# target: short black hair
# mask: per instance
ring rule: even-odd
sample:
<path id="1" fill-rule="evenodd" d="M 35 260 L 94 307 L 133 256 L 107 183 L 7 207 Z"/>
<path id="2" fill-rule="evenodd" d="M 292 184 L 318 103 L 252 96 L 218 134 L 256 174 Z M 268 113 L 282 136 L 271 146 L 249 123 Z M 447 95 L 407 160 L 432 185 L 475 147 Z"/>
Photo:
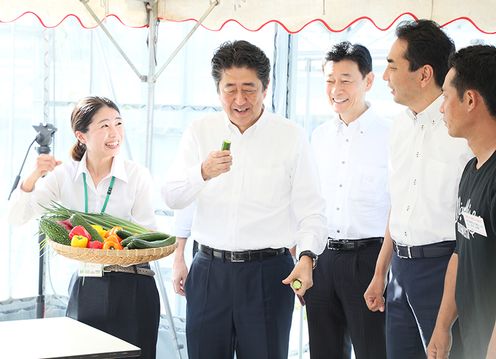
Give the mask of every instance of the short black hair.
<path id="1" fill-rule="evenodd" d="M 489 45 L 475 45 L 460 49 L 449 58 L 449 67 L 455 69 L 455 75 L 452 81 L 452 85 L 456 88 L 459 99 L 462 100 L 466 90 L 473 89 L 480 93 L 486 105 L 491 116 L 496 117 L 496 47 Z"/>
<path id="2" fill-rule="evenodd" d="M 436 22 L 429 20 L 421 19 L 413 21 L 404 21 L 399 24 L 396 30 L 396 37 L 407 42 L 407 49 L 405 53 L 405 57 L 409 62 L 409 71 L 415 71 L 425 65 L 429 65 L 433 67 L 435 82 L 441 88 L 448 70 L 448 60 L 450 55 L 455 52 L 455 46 L 453 42 L 439 26 Z"/>
<path id="3" fill-rule="evenodd" d="M 243 40 L 225 42 L 217 49 L 211 61 L 212 69 L 212 75 L 216 84 L 217 92 L 219 89 L 219 83 L 222 77 L 223 71 L 234 67 L 251 69 L 256 71 L 258 79 L 262 82 L 264 92 L 266 90 L 269 83 L 270 69 L 270 61 L 262 50 L 256 46 Z"/>
<path id="4" fill-rule="evenodd" d="M 372 71 L 372 59 L 369 50 L 365 46 L 358 44 L 352 44 L 347 41 L 343 41 L 333 46 L 331 50 L 326 54 L 325 58 L 324 65 L 328 62 L 338 62 L 344 60 L 349 60 L 355 62 L 358 66 L 359 70 L 363 78 Z"/>

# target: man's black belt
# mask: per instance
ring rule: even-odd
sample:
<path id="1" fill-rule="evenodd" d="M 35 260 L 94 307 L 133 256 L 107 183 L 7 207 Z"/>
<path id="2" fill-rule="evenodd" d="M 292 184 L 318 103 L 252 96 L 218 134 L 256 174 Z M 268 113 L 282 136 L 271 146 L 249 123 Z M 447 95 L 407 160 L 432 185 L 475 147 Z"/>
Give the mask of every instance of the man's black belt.
<path id="1" fill-rule="evenodd" d="M 430 258 L 446 256 L 451 255 L 453 252 L 457 241 L 445 241 L 432 244 L 417 246 L 408 246 L 400 245 L 393 241 L 393 247 L 394 251 L 399 258 L 407 259 L 422 258 Z"/>
<path id="2" fill-rule="evenodd" d="M 382 243 L 384 237 L 376 237 L 360 239 L 335 239 L 329 237 L 328 239 L 327 248 L 331 250 L 354 250 L 370 245 L 378 243 Z"/>
<path id="3" fill-rule="evenodd" d="M 227 251 L 215 249 L 204 245 L 200 245 L 199 251 L 212 257 L 218 258 L 228 262 L 239 263 L 261 260 L 272 257 L 281 255 L 287 253 L 288 249 L 284 248 L 280 248 L 274 249 L 270 248 L 257 250 L 237 251 Z"/>

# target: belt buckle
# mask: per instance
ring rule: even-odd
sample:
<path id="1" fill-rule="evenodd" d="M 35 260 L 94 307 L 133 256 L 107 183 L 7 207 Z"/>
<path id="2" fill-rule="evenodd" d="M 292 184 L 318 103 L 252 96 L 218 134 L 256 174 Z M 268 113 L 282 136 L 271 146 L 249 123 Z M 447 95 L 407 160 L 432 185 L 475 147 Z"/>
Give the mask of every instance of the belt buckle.
<path id="1" fill-rule="evenodd" d="M 329 239 L 327 245 L 328 249 L 333 250 L 340 250 L 344 248 L 348 241 L 344 240 Z"/>
<path id="2" fill-rule="evenodd" d="M 243 253 L 239 252 L 231 252 L 231 256 L 230 261 L 234 263 L 244 263 L 246 260 L 243 258 L 242 257 Z"/>
<path id="3" fill-rule="evenodd" d="M 406 259 L 412 259 L 411 250 L 410 246 L 400 246 L 396 244 L 396 252 L 399 258 Z M 407 252 L 407 255 L 403 255 L 401 252 L 401 248 L 406 248 Z"/>

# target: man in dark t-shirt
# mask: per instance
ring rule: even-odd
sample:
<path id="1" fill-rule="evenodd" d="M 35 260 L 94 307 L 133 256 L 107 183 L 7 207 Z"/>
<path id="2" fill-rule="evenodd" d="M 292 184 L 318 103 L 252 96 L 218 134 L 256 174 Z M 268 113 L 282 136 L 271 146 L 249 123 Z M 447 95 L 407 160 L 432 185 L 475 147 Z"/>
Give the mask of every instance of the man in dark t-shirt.
<path id="1" fill-rule="evenodd" d="M 495 328 L 496 316 L 496 47 L 485 45 L 475 45 L 460 50 L 450 58 L 450 70 L 447 75 L 443 87 L 444 101 L 441 108 L 450 136 L 466 138 L 476 157 L 469 161 L 464 171 L 460 182 L 456 218 L 456 232 L 457 246 L 448 266 L 442 302 L 432 337 L 428 347 L 428 358 L 447 358 L 451 342 L 449 329 L 458 315 L 465 359 L 496 358 L 496 332 Z"/>

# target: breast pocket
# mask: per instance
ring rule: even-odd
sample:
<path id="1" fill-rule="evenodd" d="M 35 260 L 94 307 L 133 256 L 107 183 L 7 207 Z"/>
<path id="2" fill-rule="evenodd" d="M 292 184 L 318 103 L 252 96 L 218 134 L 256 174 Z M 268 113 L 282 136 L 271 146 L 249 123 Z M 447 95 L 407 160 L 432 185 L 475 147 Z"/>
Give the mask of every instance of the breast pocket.
<path id="1" fill-rule="evenodd" d="M 359 203 L 363 205 L 372 206 L 377 205 L 379 201 L 383 200 L 386 192 L 387 192 L 387 167 L 364 165 L 354 174 L 351 182 L 350 195 L 351 200 Z"/>
<path id="2" fill-rule="evenodd" d="M 428 188 L 427 193 L 434 204 L 444 206 L 452 207 L 457 196 L 459 175 L 456 166 L 444 163 L 440 161 L 432 159 L 426 159 L 425 166 L 425 172 L 423 176 L 425 183 L 422 185 Z"/>
<path id="3" fill-rule="evenodd" d="M 290 184 L 290 177 L 283 166 L 274 165 L 276 166 L 258 168 L 255 172 L 245 175 L 245 193 L 247 201 L 262 205 L 264 206 L 273 207 L 278 205 L 287 198 L 289 198 Z"/>

